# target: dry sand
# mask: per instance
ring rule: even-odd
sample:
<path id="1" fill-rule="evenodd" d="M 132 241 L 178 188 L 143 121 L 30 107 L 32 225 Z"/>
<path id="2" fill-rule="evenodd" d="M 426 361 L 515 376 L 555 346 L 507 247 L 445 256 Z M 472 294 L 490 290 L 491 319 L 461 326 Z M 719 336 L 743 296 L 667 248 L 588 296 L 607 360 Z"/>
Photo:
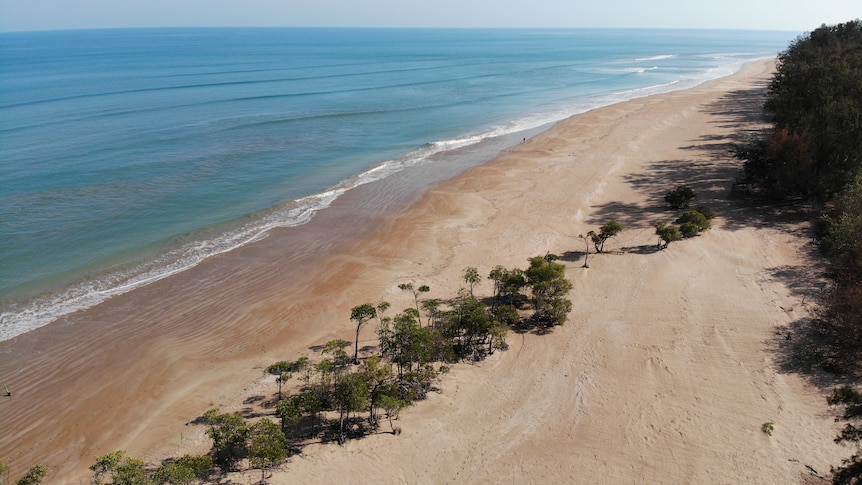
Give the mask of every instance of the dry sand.
<path id="1" fill-rule="evenodd" d="M 53 467 L 48 483 L 87 483 L 93 456 L 120 448 L 149 461 L 182 452 L 207 450 L 200 426 L 184 425 L 210 407 L 242 410 L 247 397 L 275 392 L 271 379 L 261 378 L 264 365 L 313 353 L 309 348 L 333 338 L 353 339 L 348 309 L 361 302 L 387 300 L 398 310 L 411 302 L 396 284 L 407 281 L 431 285 L 431 299 L 454 295 L 464 267 L 475 266 L 485 275 L 495 265 L 526 267 L 526 257 L 553 252 L 562 255 L 574 286 L 570 322 L 546 335 L 510 334 L 510 348 L 477 365 L 459 364 L 441 383 L 441 392 L 401 413 L 399 437 L 382 433 L 340 446 L 311 444 L 273 476 L 272 483 L 796 483 L 814 469 L 822 475 L 850 453 L 831 441 L 837 431 L 822 392 L 795 374 L 780 371 L 782 327 L 809 315 L 796 277 L 807 275 L 810 255 L 804 225 L 764 217 L 729 200 L 730 183 L 740 166 L 726 152 L 741 131 L 758 128 L 756 112 L 773 64 L 767 61 L 748 64 L 740 73 L 687 90 L 626 102 L 573 117 L 489 163 L 434 187 L 406 212 L 362 222 L 370 233 L 316 252 L 294 231 L 280 231 L 262 242 L 15 339 L 0 344 L 0 372 L 16 394 L 0 402 L 0 458 L 13 464 L 13 477 L 38 461 Z M 656 252 L 653 223 L 676 218 L 663 207 L 662 194 L 681 183 L 690 184 L 717 217 L 710 232 Z M 607 243 L 608 254 L 590 256 L 590 269 L 582 268 L 584 244 L 577 236 L 612 219 L 622 222 L 627 230 Z M 357 194 L 345 196 L 317 223 L 339 226 Z M 254 472 L 233 477 L 240 484 L 260 477 Z M 775 423 L 771 438 L 760 430 L 767 420 Z M 364 344 L 373 345 L 373 329 L 365 329 Z M 486 281 L 476 293 L 491 292 Z"/>

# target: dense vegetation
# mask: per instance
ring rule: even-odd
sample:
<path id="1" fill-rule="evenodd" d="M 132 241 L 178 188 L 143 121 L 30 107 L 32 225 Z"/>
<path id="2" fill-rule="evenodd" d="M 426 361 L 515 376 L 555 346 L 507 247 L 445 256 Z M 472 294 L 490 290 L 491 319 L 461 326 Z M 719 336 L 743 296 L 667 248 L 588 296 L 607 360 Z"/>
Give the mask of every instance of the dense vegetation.
<path id="1" fill-rule="evenodd" d="M 390 317 L 385 315 L 390 303 L 365 303 L 352 308 L 349 318 L 355 325 L 355 342 L 338 339 L 327 342 L 319 347 L 322 358 L 315 362 L 307 357 L 274 363 L 266 368 L 267 373 L 275 376 L 277 391 L 275 398 L 263 404 L 278 423 L 265 416 L 252 421 L 240 414 L 211 409 L 195 422 L 208 426 L 206 434 L 212 441 L 212 451 L 206 456 L 186 456 L 167 460 L 158 467 L 151 467 L 119 450 L 97 457 L 92 467 L 94 484 L 158 485 L 165 484 L 188 484 L 208 479 L 218 472 L 245 469 L 261 470 L 261 483 L 265 483 L 267 471 L 279 465 L 310 441 L 331 441 L 340 443 L 379 431 L 381 418 L 385 418 L 393 435 L 401 431 L 393 422 L 404 407 L 425 397 L 434 390 L 439 377 L 449 369 L 448 365 L 460 361 L 479 361 L 498 350 L 505 350 L 507 331 L 548 330 L 565 322 L 573 305 L 566 295 L 573 288 L 555 254 L 531 257 L 527 269 L 494 267 L 488 277 L 493 283 L 493 294 L 482 302 L 474 296 L 474 289 L 482 280 L 476 268 L 466 268 L 462 277 L 467 286 L 449 300 L 420 299 L 431 290 L 427 285 L 399 284 L 400 289 L 411 293 L 413 305 Z M 362 329 L 373 321 L 377 321 L 377 345 L 362 352 L 377 351 L 361 359 L 359 341 Z M 599 245 L 623 229 L 615 223 L 604 227 Z M 284 384 L 296 379 L 289 395 L 284 393 Z"/>
<path id="2" fill-rule="evenodd" d="M 822 315 L 815 319 L 806 330 L 805 358 L 829 372 L 858 376 L 862 368 L 862 22 L 857 20 L 832 26 L 823 26 L 795 40 L 779 57 L 777 71 L 770 84 L 765 109 L 772 122 L 772 128 L 759 139 L 737 150 L 737 156 L 744 160 L 745 178 L 742 184 L 754 192 L 771 198 L 808 201 L 820 209 L 816 225 L 816 236 L 828 261 L 828 273 L 834 280 L 834 289 L 824 300 Z M 862 458 L 858 453 L 834 472 L 835 483 L 851 483 L 862 480 Z M 860 419 L 858 393 L 848 387 L 831 398 L 829 403 L 847 406 L 846 420 Z M 858 430 L 849 425 L 856 432 L 843 432 L 839 441 L 860 441 Z"/>

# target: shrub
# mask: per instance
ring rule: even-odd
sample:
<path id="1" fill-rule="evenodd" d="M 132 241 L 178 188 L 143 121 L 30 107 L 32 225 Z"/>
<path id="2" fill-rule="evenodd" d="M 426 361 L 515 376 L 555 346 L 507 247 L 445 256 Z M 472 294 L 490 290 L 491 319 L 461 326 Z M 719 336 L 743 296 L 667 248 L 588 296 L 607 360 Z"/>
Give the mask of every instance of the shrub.
<path id="1" fill-rule="evenodd" d="M 681 185 L 666 194 L 664 199 L 668 205 L 674 209 L 685 209 L 696 196 L 694 192 L 689 186 Z"/>

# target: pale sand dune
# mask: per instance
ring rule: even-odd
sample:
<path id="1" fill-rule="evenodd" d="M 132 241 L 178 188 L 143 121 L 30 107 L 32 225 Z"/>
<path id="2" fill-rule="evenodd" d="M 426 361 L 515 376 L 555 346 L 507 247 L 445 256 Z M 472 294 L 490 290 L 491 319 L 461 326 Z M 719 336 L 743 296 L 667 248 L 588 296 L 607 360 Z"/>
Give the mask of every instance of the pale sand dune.
<path id="1" fill-rule="evenodd" d="M 432 286 L 430 297 L 449 297 L 458 289 L 463 268 L 475 265 L 484 275 L 496 264 L 525 267 L 527 257 L 551 251 L 566 256 L 574 306 L 568 323 L 547 335 L 510 334 L 511 348 L 478 365 L 459 364 L 442 382 L 442 391 L 401 414 L 402 435 L 379 434 L 344 445 L 310 445 L 275 475 L 272 483 L 794 483 L 807 473 L 806 464 L 824 474 L 849 452 L 831 442 L 836 430 L 822 393 L 796 375 L 779 372 L 776 329 L 808 314 L 787 275 L 807 270 L 806 236 L 799 227 L 762 219 L 726 200 L 737 165 L 725 152 L 749 115 L 773 66 L 770 61 L 747 65 L 741 73 L 689 90 L 631 101 L 574 117 L 491 162 L 430 190 L 419 203 L 388 221 L 366 221 L 374 230 L 355 241 L 331 244 L 325 257 L 315 257 L 312 243 L 286 230 L 254 245 L 41 330 L 0 345 L 0 373 L 7 376 L 17 396 L 0 404 L 0 455 L 21 470 L 40 460 L 54 467 L 49 483 L 86 483 L 93 456 L 119 448 L 151 461 L 175 453 L 207 450 L 200 426 L 182 426 L 210 407 L 241 408 L 246 397 L 275 391 L 270 379 L 259 380 L 262 365 L 313 353 L 308 348 L 334 337 L 352 339 L 349 307 L 367 301 L 390 300 L 396 310 L 412 303 L 396 284 L 408 280 Z M 676 217 L 663 209 L 662 194 L 679 183 L 690 183 L 718 216 L 711 231 L 656 253 L 652 224 Z M 582 268 L 584 244 L 577 236 L 614 218 L 628 227 L 606 246 L 613 254 L 590 255 L 590 269 Z M 343 211 L 359 193 L 343 197 L 317 224 L 346 224 Z M 768 437 L 759 429 L 765 421 L 775 421 L 775 435 Z M 260 477 L 252 472 L 234 478 L 242 484 Z M 362 337 L 372 345 L 373 329 L 365 329 Z M 487 282 L 476 288 L 479 294 L 491 291 Z"/>

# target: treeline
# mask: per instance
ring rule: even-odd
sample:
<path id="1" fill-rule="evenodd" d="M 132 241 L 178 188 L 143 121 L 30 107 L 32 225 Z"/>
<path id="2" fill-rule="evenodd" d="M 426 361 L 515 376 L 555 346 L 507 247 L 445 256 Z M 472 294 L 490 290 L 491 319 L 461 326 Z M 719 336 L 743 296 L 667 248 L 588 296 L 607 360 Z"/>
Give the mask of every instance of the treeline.
<path id="1" fill-rule="evenodd" d="M 759 139 L 737 149 L 736 156 L 743 160 L 745 176 L 740 185 L 752 192 L 771 198 L 809 203 L 820 208 L 816 217 L 815 235 L 828 262 L 827 272 L 834 281 L 834 288 L 824 300 L 822 314 L 811 322 L 804 337 L 805 344 L 800 357 L 832 373 L 858 376 L 862 370 L 862 22 L 856 20 L 832 26 L 823 26 L 795 40 L 778 58 L 777 70 L 770 84 L 764 108 L 772 123 L 772 128 Z M 847 406 L 844 418 L 851 422 L 848 426 L 854 431 L 852 421 L 861 419 L 859 394 L 849 388 L 841 388 L 829 403 Z M 862 456 L 858 453 L 834 474 L 836 484 L 862 480 Z M 862 436 L 857 430 L 838 437 L 842 441 L 859 441 Z"/>
<path id="2" fill-rule="evenodd" d="M 816 343 L 809 350 L 813 359 L 826 370 L 837 373 L 852 374 L 862 371 L 862 20 L 831 26 L 824 26 L 795 40 L 778 58 L 778 68 L 771 83 L 764 108 L 772 121 L 772 128 L 761 138 L 737 150 L 737 156 L 744 160 L 745 185 L 755 192 L 775 198 L 810 201 L 821 207 L 815 226 L 815 234 L 829 263 L 828 272 L 835 281 L 835 289 L 825 303 L 824 315 L 815 323 Z"/>
<path id="3" fill-rule="evenodd" d="M 399 434 L 400 430 L 393 422 L 403 408 L 424 398 L 435 389 L 441 374 L 449 371 L 449 365 L 461 361 L 479 361 L 498 350 L 507 349 L 506 337 L 509 331 L 547 330 L 565 322 L 573 304 L 567 297 L 573 285 L 565 276 L 565 267 L 554 253 L 530 258 L 526 269 L 497 266 L 487 276 L 494 286 L 490 296 L 481 299 L 474 295 L 474 289 L 483 279 L 476 268 L 466 268 L 462 276 L 466 286 L 450 299 L 442 300 L 420 298 L 431 289 L 426 285 L 402 284 L 398 287 L 412 295 L 413 305 L 391 316 L 386 315 L 391 305 L 387 302 L 362 304 L 352 308 L 350 318 L 357 331 L 354 343 L 337 338 L 318 347 L 321 358 L 315 361 L 307 357 L 276 362 L 266 368 L 266 372 L 276 376 L 277 394 L 265 407 L 272 410 L 269 415 L 250 420 L 237 413 L 226 413 L 213 408 L 195 421 L 208 427 L 206 433 L 212 441 L 211 453 L 203 456 L 188 455 L 167 460 L 158 467 L 152 467 L 120 450 L 98 457 L 92 467 L 94 484 L 120 484 L 135 485 L 188 484 L 211 479 L 228 471 L 255 469 L 261 471 L 261 483 L 265 483 L 267 471 L 279 465 L 309 442 L 343 442 L 380 431 L 381 422 L 388 422 L 388 433 Z M 364 352 L 377 351 L 360 359 L 359 343 L 362 330 L 371 322 L 377 322 L 377 344 Z M 285 384 L 290 382 L 293 393 L 284 393 Z"/>

